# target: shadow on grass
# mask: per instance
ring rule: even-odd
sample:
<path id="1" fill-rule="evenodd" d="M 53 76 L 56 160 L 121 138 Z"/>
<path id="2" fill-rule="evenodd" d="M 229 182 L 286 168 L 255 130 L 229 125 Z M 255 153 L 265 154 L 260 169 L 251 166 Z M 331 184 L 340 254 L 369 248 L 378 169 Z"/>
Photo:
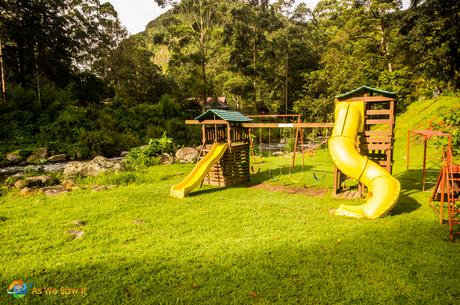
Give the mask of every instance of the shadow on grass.
<path id="1" fill-rule="evenodd" d="M 5 216 L 0 216 L 0 222 L 6 222 L 8 218 L 4 217 Z"/>
<path id="2" fill-rule="evenodd" d="M 402 192 L 397 203 L 391 211 L 390 214 L 393 215 L 399 215 L 408 213 L 412 212 L 416 210 L 422 206 L 418 201 L 405 194 Z"/>
<path id="3" fill-rule="evenodd" d="M 442 247 L 442 243 L 428 234 L 431 230 L 424 221 L 417 221 L 410 225 L 392 226 L 375 226 L 371 223 L 362 222 L 367 230 L 338 232 L 336 226 L 323 226 L 327 237 L 305 241 L 300 233 L 298 239 L 272 240 L 270 245 L 259 244 L 260 240 L 251 236 L 253 244 L 244 244 L 241 248 L 242 236 L 228 237 L 222 241 L 216 238 L 210 245 L 202 240 L 177 241 L 176 247 L 167 252 L 133 253 L 123 256 L 112 253 L 88 264 L 69 264 L 51 269 L 30 270 L 26 280 L 32 281 L 35 287 L 69 287 L 86 288 L 86 295 L 65 296 L 61 295 L 27 295 L 27 304 L 241 304 L 444 304 L 458 304 L 460 297 L 459 270 L 455 269 L 458 247 Z M 436 289 L 441 278 L 444 289 Z M 0 298 L 8 297 L 5 292 Z"/>
<path id="4" fill-rule="evenodd" d="M 417 192 L 421 192 L 422 188 L 422 169 L 417 169 L 415 170 L 407 170 L 395 176 L 401 183 L 402 193 L 407 195 L 412 194 Z M 434 187 L 436 183 L 439 174 L 439 170 L 434 169 L 430 169 L 426 171 L 426 176 L 425 189 L 428 190 Z"/>

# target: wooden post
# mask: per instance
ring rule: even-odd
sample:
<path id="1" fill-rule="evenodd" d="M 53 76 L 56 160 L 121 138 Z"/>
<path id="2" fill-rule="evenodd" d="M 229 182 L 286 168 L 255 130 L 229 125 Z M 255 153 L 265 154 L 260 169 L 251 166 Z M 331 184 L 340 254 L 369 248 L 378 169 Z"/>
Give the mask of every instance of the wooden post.
<path id="1" fill-rule="evenodd" d="M 296 127 L 295 143 L 294 146 L 293 157 L 292 164 L 292 168 L 294 168 L 295 164 L 296 154 L 298 141 L 299 133 L 299 127 Z M 297 123 L 301 123 L 301 118 L 299 114 L 298 118 Z"/>
<path id="2" fill-rule="evenodd" d="M 227 142 L 229 150 L 231 146 L 232 141 L 231 143 L 231 128 L 229 122 L 227 125 Z"/>
<path id="3" fill-rule="evenodd" d="M 411 134 L 411 130 L 408 130 L 407 138 L 406 153 L 406 170 L 409 170 L 410 162 L 410 146 Z"/>
<path id="4" fill-rule="evenodd" d="M 304 138 L 303 128 L 300 128 L 300 133 L 301 133 L 300 137 L 301 141 L 301 146 L 302 162 L 302 171 L 304 171 L 304 140 L 303 142 Z"/>
<path id="5" fill-rule="evenodd" d="M 3 46 L 2 41 L 0 36 L 0 74 L 1 78 L 2 94 L 2 100 L 5 105 L 6 101 L 6 86 L 4 69 L 3 56 L 3 52 L 2 50 Z"/>
<path id="6" fill-rule="evenodd" d="M 423 156 L 423 161 L 422 178 L 422 191 L 425 191 L 425 187 L 426 173 L 426 162 L 427 144 L 427 139 L 424 135 L 423 140 L 424 147 Z"/>

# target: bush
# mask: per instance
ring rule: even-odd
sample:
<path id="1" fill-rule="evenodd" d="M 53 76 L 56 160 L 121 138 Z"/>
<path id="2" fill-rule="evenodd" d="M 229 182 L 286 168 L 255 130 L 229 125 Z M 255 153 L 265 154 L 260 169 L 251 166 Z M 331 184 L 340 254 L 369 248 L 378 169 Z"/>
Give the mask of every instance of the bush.
<path id="1" fill-rule="evenodd" d="M 166 132 L 164 132 L 161 138 L 154 139 L 150 139 L 148 144 L 144 146 L 134 148 L 130 150 L 124 159 L 124 164 L 127 169 L 138 170 L 154 165 L 158 165 L 160 162 L 161 154 L 165 152 L 172 152 L 172 147 L 173 139 L 167 137 Z"/>
<path id="2" fill-rule="evenodd" d="M 433 123 L 433 129 L 449 133 L 452 135 L 452 146 L 453 154 L 460 155 L 460 108 L 455 111 L 447 114 L 443 117 L 441 121 L 437 123 Z M 444 147 L 447 146 L 447 139 L 443 137 L 438 139 L 435 143 L 435 145 Z"/>

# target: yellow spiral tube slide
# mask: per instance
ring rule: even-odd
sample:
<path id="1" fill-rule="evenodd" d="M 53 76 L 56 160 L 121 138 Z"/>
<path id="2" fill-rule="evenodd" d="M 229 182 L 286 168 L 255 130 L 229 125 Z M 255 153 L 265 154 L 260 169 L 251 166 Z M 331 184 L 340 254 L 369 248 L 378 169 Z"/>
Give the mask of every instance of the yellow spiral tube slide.
<path id="1" fill-rule="evenodd" d="M 364 121 L 364 102 L 337 102 L 335 109 L 335 122 L 332 135 L 328 142 L 330 155 L 334 163 L 340 171 L 352 178 L 357 179 L 367 187 L 368 193 L 366 202 L 360 206 L 342 205 L 337 209 L 332 214 L 357 218 L 376 219 L 391 210 L 398 200 L 400 192 L 400 182 L 384 169 L 374 162 L 370 160 L 365 156 L 360 155 L 356 147 L 356 141 L 358 132 L 363 131 Z"/>

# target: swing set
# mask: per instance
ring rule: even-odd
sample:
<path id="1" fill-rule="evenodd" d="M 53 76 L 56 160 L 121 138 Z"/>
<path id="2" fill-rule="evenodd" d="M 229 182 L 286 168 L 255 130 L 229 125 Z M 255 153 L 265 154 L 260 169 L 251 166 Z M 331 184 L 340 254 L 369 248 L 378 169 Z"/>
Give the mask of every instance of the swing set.
<path id="1" fill-rule="evenodd" d="M 292 163 L 288 166 L 289 174 L 291 174 L 296 164 L 296 158 L 300 146 L 300 151 L 302 158 L 302 164 L 301 169 L 304 174 L 305 162 L 305 154 L 312 156 L 316 156 L 316 151 L 324 145 L 327 145 L 328 135 L 328 129 L 333 127 L 333 123 L 303 123 L 300 114 L 284 114 L 270 115 L 263 114 L 259 115 L 248 115 L 254 121 L 243 125 L 249 129 L 250 147 L 250 154 L 254 161 L 256 154 L 256 147 L 255 140 L 258 140 L 258 153 L 262 157 L 264 149 L 268 152 L 268 156 L 273 156 L 272 150 L 275 150 L 275 154 L 279 154 L 280 150 L 287 148 L 289 153 L 292 153 Z M 325 178 L 326 171 L 322 169 L 321 173 L 317 172 L 313 172 L 313 177 L 318 183 Z M 306 129 L 312 129 L 308 142 L 304 142 Z M 264 145 L 264 137 L 263 132 L 266 128 L 265 136 L 268 132 L 268 145 Z M 273 133 L 275 138 L 278 136 L 279 140 L 276 146 L 272 144 Z M 319 138 L 317 129 L 324 129 L 323 136 Z M 271 179 L 275 179 L 272 175 L 272 171 L 270 168 L 268 172 Z M 286 130 L 290 131 L 286 141 Z M 257 172 L 251 166 L 252 173 Z M 282 167 L 280 167 L 280 176 L 282 173 Z M 291 135 L 294 131 L 295 136 Z"/>

